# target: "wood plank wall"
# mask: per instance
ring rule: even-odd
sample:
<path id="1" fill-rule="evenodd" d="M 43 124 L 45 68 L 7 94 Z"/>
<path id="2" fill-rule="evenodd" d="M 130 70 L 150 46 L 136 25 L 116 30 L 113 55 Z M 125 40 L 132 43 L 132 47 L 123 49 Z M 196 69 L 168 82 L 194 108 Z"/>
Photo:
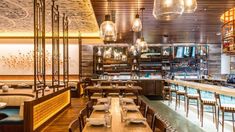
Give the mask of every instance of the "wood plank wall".
<path id="1" fill-rule="evenodd" d="M 82 77 L 92 77 L 93 73 L 93 45 L 84 45 L 86 44 L 82 45 L 82 52 L 81 50 L 82 54 L 81 56 L 82 60 L 81 63 L 82 63 L 81 65 L 81 69 Z"/>
<path id="2" fill-rule="evenodd" d="M 209 75 L 221 74 L 221 44 L 209 44 L 209 52 L 208 65 Z"/>

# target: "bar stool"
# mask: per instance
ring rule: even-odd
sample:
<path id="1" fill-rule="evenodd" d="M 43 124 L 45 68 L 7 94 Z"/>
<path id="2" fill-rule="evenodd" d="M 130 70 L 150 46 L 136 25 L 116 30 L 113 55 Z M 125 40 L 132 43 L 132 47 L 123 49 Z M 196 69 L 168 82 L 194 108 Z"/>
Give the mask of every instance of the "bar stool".
<path id="1" fill-rule="evenodd" d="M 182 97 L 183 95 L 184 99 L 184 108 L 186 112 L 186 87 L 180 86 L 178 85 L 176 88 L 176 95 L 175 106 L 175 110 L 177 110 L 178 102 L 180 107 L 180 97 Z"/>
<path id="2" fill-rule="evenodd" d="M 167 96 L 169 96 L 168 100 L 170 97 L 170 85 L 169 84 L 165 82 L 164 85 L 162 92 L 163 98 L 163 100 L 166 100 L 167 98 Z"/>
<path id="3" fill-rule="evenodd" d="M 174 92 L 176 95 L 176 85 L 174 84 L 170 84 L 170 88 L 169 95 L 170 93 L 169 97 L 170 95 L 169 99 L 169 103 L 172 103 L 172 96 Z"/>
<path id="4" fill-rule="evenodd" d="M 213 119 L 213 123 L 214 121 L 217 129 L 217 116 L 216 105 L 217 107 L 216 98 L 216 94 L 212 92 L 206 91 L 199 91 L 200 107 L 200 118 L 202 128 L 203 126 L 203 118 L 204 110 L 204 106 L 210 106 L 212 107 Z"/>
<path id="5" fill-rule="evenodd" d="M 218 105 L 219 103 L 218 118 L 218 124 L 220 123 L 219 116 L 221 110 L 222 114 L 222 132 L 224 132 L 224 121 L 225 121 L 224 117 L 224 113 L 227 112 L 232 113 L 232 120 L 233 128 L 233 132 L 235 132 L 234 118 L 235 108 L 235 98 L 233 97 L 231 97 L 223 95 L 218 95 L 218 101 L 219 99 Z M 218 126 L 219 128 L 219 125 Z"/>
<path id="6" fill-rule="evenodd" d="M 197 102 L 197 107 L 198 119 L 199 117 L 199 91 L 195 89 L 191 88 L 188 88 L 187 86 L 186 91 L 186 100 L 187 98 L 186 105 L 186 117 L 188 117 L 189 110 L 190 100 L 198 101 Z"/>

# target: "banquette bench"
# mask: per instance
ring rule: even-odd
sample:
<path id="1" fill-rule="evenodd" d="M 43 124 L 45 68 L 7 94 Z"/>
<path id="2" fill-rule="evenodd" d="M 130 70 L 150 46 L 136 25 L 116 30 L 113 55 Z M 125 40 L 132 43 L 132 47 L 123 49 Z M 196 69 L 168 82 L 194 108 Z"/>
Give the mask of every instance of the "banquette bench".
<path id="1" fill-rule="evenodd" d="M 34 95 L 28 94 L 1 94 L 0 97 L 0 102 L 4 102 L 7 103 L 7 106 L 1 109 L 0 110 L 0 131 L 3 132 L 23 132 L 24 128 L 23 112 L 24 110 L 24 101 L 28 101 L 34 99 Z"/>

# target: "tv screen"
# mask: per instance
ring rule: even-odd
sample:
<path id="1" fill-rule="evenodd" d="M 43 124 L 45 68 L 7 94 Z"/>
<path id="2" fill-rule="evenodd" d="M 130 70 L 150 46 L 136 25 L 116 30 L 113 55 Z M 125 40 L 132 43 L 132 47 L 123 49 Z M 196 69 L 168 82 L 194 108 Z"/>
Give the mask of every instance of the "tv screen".
<path id="1" fill-rule="evenodd" d="M 177 47 L 176 54 L 176 58 L 183 58 L 184 48 L 185 47 Z"/>
<path id="2" fill-rule="evenodd" d="M 190 53 L 190 47 L 184 47 L 184 55 L 185 57 L 189 57 Z"/>
<path id="3" fill-rule="evenodd" d="M 196 51 L 196 47 L 191 47 L 191 57 L 194 58 L 195 58 Z"/>

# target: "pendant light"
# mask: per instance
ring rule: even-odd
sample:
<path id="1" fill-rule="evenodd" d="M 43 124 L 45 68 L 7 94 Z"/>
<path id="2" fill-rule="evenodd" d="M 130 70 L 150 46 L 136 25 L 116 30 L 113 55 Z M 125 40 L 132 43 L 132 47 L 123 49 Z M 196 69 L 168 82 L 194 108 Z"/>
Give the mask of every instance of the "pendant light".
<path id="1" fill-rule="evenodd" d="M 134 32 L 140 32 L 142 29 L 142 23 L 138 13 L 139 7 L 138 6 L 138 2 L 139 4 L 138 0 L 137 1 L 137 12 L 135 18 L 133 22 L 132 29 Z"/>
<path id="2" fill-rule="evenodd" d="M 191 13 L 195 12 L 195 11 L 197 8 L 197 0 L 184 0 L 184 12 L 187 13 Z"/>
<path id="3" fill-rule="evenodd" d="M 115 24 L 111 19 L 110 10 L 111 0 L 108 0 L 108 14 L 105 15 L 105 20 L 100 26 L 100 36 L 103 40 L 108 42 L 112 41 L 116 41 L 117 37 L 116 25 Z"/>
<path id="4" fill-rule="evenodd" d="M 184 0 L 154 0 L 153 16 L 158 20 L 165 20 L 167 21 L 175 19 L 180 16 L 181 16 L 184 11 Z"/>
<path id="5" fill-rule="evenodd" d="M 141 38 L 136 40 L 137 50 L 142 53 L 143 52 L 147 52 L 148 50 L 148 44 L 147 43 L 144 39 L 143 33 L 144 31 L 144 27 L 142 24 L 142 29 Z M 142 22 L 144 22 L 143 19 L 143 12 L 145 8 L 141 8 L 142 14 Z"/>

